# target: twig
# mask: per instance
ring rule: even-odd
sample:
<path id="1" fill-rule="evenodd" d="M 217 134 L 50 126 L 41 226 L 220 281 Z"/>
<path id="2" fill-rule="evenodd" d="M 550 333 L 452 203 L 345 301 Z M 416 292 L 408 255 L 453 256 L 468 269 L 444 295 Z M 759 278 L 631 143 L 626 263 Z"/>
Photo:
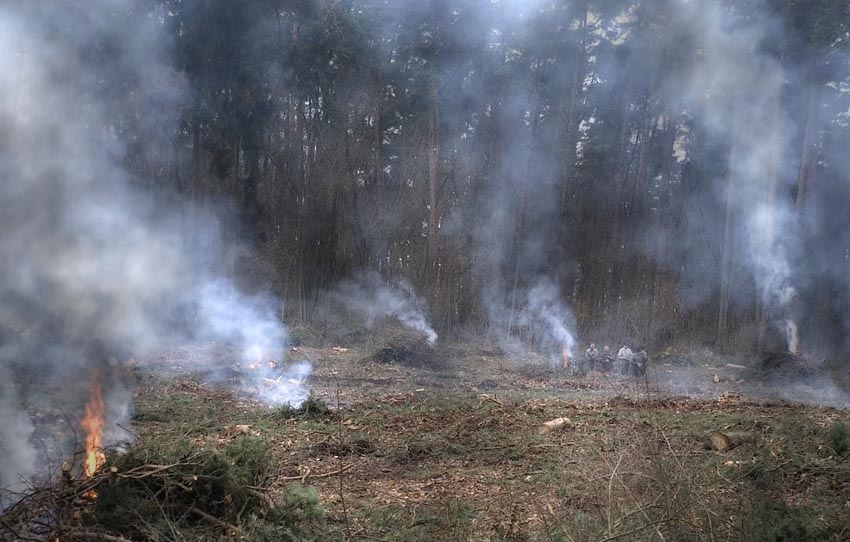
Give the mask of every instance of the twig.
<path id="1" fill-rule="evenodd" d="M 620 455 L 615 466 L 613 468 L 609 479 L 608 488 L 608 508 L 606 511 L 606 517 L 608 525 L 608 533 L 610 537 L 612 531 L 611 512 L 611 508 L 613 500 L 612 494 L 613 484 L 614 479 L 616 475 L 617 470 L 622 460 L 622 455 Z"/>
<path id="2" fill-rule="evenodd" d="M 18 532 L 10 525 L 5 521 L 0 520 L 0 524 L 14 536 L 15 540 L 19 540 L 29 542 L 44 542 L 44 540 L 40 538 L 34 538 L 22 535 Z"/>
<path id="3" fill-rule="evenodd" d="M 193 513 L 213 524 L 225 529 L 229 530 L 234 533 L 239 533 L 242 531 L 239 527 L 232 525 L 217 518 L 193 506 L 189 510 Z"/>
<path id="4" fill-rule="evenodd" d="M 314 478 L 325 478 L 330 477 L 341 474 L 347 471 L 353 467 L 352 463 L 337 470 L 330 472 L 319 474 L 313 475 L 308 472 L 306 475 L 290 476 L 282 477 L 279 479 L 287 481 L 300 480 L 305 480 L 308 476 Z"/>
<path id="5" fill-rule="evenodd" d="M 352 536 L 351 527 L 343 490 L 344 482 L 342 474 L 352 466 L 342 467 L 342 458 L 340 455 L 339 460 L 340 467 L 335 474 L 340 474 L 338 481 L 338 491 L 345 525 L 346 541 L 351 542 Z M 337 431 L 338 443 L 341 447 L 343 443 L 343 436 L 342 415 L 337 415 Z M 338 380 L 335 373 L 333 375 L 336 388 L 336 398 L 337 414 L 340 414 L 340 389 Z"/>
<path id="6" fill-rule="evenodd" d="M 651 527 L 655 527 L 657 531 L 657 526 L 669 522 L 674 518 L 660 518 L 660 519 L 649 522 L 641 526 L 626 532 L 620 533 L 616 535 L 613 535 L 599 541 L 600 542 L 610 542 L 636 533 L 644 530 Z"/>
<path id="7" fill-rule="evenodd" d="M 94 531 L 80 530 L 74 530 L 71 534 L 73 537 L 94 540 L 101 540 L 109 542 L 131 542 L 130 540 L 120 536 L 111 535 L 104 533 Z"/>
<path id="8" fill-rule="evenodd" d="M 258 490 L 252 487 L 246 487 L 246 490 L 252 495 L 264 501 L 269 508 L 274 508 L 276 504 L 272 498 L 266 493 Z"/>

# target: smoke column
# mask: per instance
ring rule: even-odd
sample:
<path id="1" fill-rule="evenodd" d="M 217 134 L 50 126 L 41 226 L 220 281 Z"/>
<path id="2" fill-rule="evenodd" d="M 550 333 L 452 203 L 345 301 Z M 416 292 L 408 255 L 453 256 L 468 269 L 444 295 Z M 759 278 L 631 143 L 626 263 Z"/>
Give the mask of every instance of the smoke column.
<path id="1" fill-rule="evenodd" d="M 142 190 L 144 183 L 124 164 L 128 146 L 146 142 L 145 156 L 165 172 L 169 146 L 186 86 L 169 65 L 168 41 L 162 38 L 167 13 L 138 13 L 144 6 L 128 0 L 98 0 L 84 3 L 4 3 L 0 8 L 0 210 L 2 221 L 0 238 L 0 416 L 4 421 L 0 434 L 2 485 L 33 472 L 36 454 L 26 407 L 31 397 L 54 387 L 70 395 L 73 387 L 61 383 L 87 382 L 92 367 L 107 375 L 118 360 L 195 339 L 229 341 L 243 354 L 236 364 L 274 359 L 279 368 L 285 353 L 286 330 L 279 320 L 280 304 L 268 297 L 243 295 L 228 279 L 221 277 L 208 254 L 220 253 L 216 222 L 154 189 Z M 304 365 L 282 372 L 278 368 L 246 373 L 243 386 L 269 402 L 300 402 L 307 394 L 302 384 L 310 369 Z M 107 416 L 106 441 L 128 435 L 115 429 L 130 413 L 130 395 L 117 377 L 104 377 Z M 86 397 L 62 397 L 68 410 L 77 410 Z M 25 394 L 15 388 L 15 381 L 31 382 Z M 258 380 L 275 376 L 273 386 L 258 384 Z"/>
<path id="2" fill-rule="evenodd" d="M 483 207 L 471 225 L 473 244 L 473 269 L 481 286 L 481 296 L 491 332 L 503 348 L 513 355 L 519 355 L 527 348 L 516 339 L 515 332 L 521 327 L 528 329 L 537 341 L 536 347 L 555 358 L 565 352 L 572 354 L 575 321 L 564 301 L 559 283 L 569 259 L 564 253 L 565 234 L 556 227 L 561 221 L 559 159 L 563 149 L 549 149 L 545 143 L 552 137 L 552 112 L 542 110 L 536 84 L 546 67 L 533 65 L 527 50 L 517 47 L 514 40 L 525 35 L 544 8 L 541 2 L 508 2 L 496 7 L 495 19 L 475 22 L 475 26 L 488 30 L 491 40 L 488 45 L 499 68 L 514 75 L 502 82 L 504 92 L 489 98 L 495 101 L 490 115 L 504 141 L 495 156 L 491 175 L 483 197 Z M 571 11 L 552 8 L 551 17 L 564 17 L 564 25 L 573 24 Z M 547 76 L 560 77 L 564 75 L 552 73 Z"/>
<path id="3" fill-rule="evenodd" d="M 434 345 L 438 336 L 425 317 L 425 302 L 416 296 L 411 285 L 405 281 L 399 281 L 395 287 L 385 282 L 376 272 L 366 272 L 354 280 L 344 281 L 337 286 L 332 295 L 351 310 L 363 315 L 369 328 L 382 318 L 395 318 L 404 326 L 421 334 L 429 345 Z"/>
<path id="4" fill-rule="evenodd" d="M 786 157 L 791 155 L 786 135 L 794 131 L 780 112 L 778 103 L 786 75 L 777 55 L 766 49 L 771 44 L 783 43 L 780 26 L 769 13 L 760 13 L 759 17 L 737 20 L 718 2 L 668 2 L 666 8 L 672 15 L 676 30 L 668 47 L 681 47 L 684 35 L 691 53 L 684 77 L 663 79 L 660 86 L 664 101 L 672 108 L 685 107 L 718 143 L 729 142 L 733 147 L 729 164 L 731 182 L 718 192 L 722 205 L 727 198 L 735 216 L 741 217 L 736 236 L 747 240 L 741 260 L 747 262 L 760 294 L 761 300 L 768 311 L 779 312 L 771 317 L 787 336 L 789 351 L 797 352 L 796 324 L 790 318 L 791 305 L 797 294 L 790 262 L 799 251 L 799 240 L 789 200 L 786 196 L 795 181 Z"/>

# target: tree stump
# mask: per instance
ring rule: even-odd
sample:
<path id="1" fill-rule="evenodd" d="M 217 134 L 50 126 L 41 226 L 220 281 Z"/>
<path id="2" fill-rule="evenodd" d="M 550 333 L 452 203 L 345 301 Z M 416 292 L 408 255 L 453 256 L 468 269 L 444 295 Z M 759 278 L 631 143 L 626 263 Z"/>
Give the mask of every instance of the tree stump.
<path id="1" fill-rule="evenodd" d="M 754 434 L 747 432 L 737 432 L 715 431 L 710 434 L 709 439 L 712 448 L 718 451 L 723 452 L 730 450 L 746 442 L 750 442 L 754 440 Z"/>
<path id="2" fill-rule="evenodd" d="M 562 430 L 568 427 L 573 423 L 569 418 L 560 417 L 546 422 L 538 426 L 538 433 L 543 434 L 555 431 Z"/>

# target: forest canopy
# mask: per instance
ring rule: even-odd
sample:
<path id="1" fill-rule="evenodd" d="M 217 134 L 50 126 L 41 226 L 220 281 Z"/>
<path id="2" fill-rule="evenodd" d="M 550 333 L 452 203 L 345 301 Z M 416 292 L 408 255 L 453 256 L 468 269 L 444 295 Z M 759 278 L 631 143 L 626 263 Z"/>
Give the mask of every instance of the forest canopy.
<path id="1" fill-rule="evenodd" d="M 238 263 L 272 286 L 285 301 L 288 323 L 321 325 L 329 318 L 322 295 L 340 281 L 366 272 L 409 282 L 426 303 L 439 333 L 468 328 L 522 334 L 521 309 L 537 291 L 551 290 L 574 315 L 579 337 L 605 336 L 647 342 L 702 341 L 724 349 L 753 349 L 770 344 L 772 334 L 786 339 L 788 321 L 801 326 L 793 349 L 825 353 L 843 350 L 850 313 L 850 212 L 848 32 L 850 8 L 844 0 L 591 0 L 255 1 L 251 0 L 147 1 L 102 14 L 116 23 L 84 49 L 85 63 L 109 65 L 99 87 L 109 104 L 105 131 L 127 142 L 123 157 L 138 185 L 195 201 L 199 209 L 228 205 L 240 228 L 224 228 L 224 236 L 249 246 L 257 256 Z M 143 82 L 163 89 L 154 101 L 141 99 L 111 60 L 122 46 L 121 24 L 141 18 L 163 29 L 169 40 L 162 53 L 173 70 Z"/>

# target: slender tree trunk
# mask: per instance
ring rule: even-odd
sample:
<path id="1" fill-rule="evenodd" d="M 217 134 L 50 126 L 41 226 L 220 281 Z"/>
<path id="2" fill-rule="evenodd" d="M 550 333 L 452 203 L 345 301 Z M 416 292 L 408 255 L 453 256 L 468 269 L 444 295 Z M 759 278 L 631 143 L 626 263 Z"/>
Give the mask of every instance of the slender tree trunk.
<path id="1" fill-rule="evenodd" d="M 587 68 L 586 47 L 586 27 L 588 12 L 588 2 L 585 0 L 579 4 L 578 11 L 580 18 L 578 48 L 574 62 L 571 77 L 571 83 L 565 131 L 565 157 L 561 196 L 561 211 L 564 215 L 571 194 L 574 181 L 577 157 L 576 153 L 581 117 L 581 110 L 584 80 Z"/>
<path id="2" fill-rule="evenodd" d="M 435 61 L 433 59 L 430 64 L 429 85 L 428 134 L 428 150 L 429 196 L 429 219 L 427 236 L 428 248 L 428 260 L 431 265 L 435 265 L 437 258 L 437 188 L 439 144 L 438 139 L 438 99 L 437 82 Z"/>
<path id="3" fill-rule="evenodd" d="M 817 167 L 820 99 L 821 87 L 816 80 L 809 89 L 807 101 L 806 124 L 804 133 L 801 164 L 797 184 L 796 207 L 801 213 L 805 204 L 807 192 L 811 191 L 811 187 Z"/>
<path id="4" fill-rule="evenodd" d="M 645 116 L 639 137 L 640 139 L 640 146 L 638 163 L 633 196 L 633 205 L 636 211 L 642 208 L 645 197 L 645 192 L 648 182 L 650 153 L 654 134 L 653 126 L 656 122 L 656 118 L 648 113 Z"/>
<path id="5" fill-rule="evenodd" d="M 532 156 L 534 147 L 537 112 L 537 100 L 533 98 L 532 109 L 532 121 L 528 133 L 528 138 L 526 150 L 525 163 L 520 173 L 519 185 L 520 189 L 520 196 L 517 208 L 517 213 L 514 234 L 514 265 L 512 281 L 511 299 L 508 322 L 508 334 L 512 331 L 513 324 L 516 310 L 519 285 L 519 274 L 524 234 L 530 176 L 530 170 L 532 166 Z"/>
<path id="6" fill-rule="evenodd" d="M 766 198 L 767 209 L 772 209 L 776 203 L 778 186 L 779 152 L 779 136 L 782 92 L 783 71 L 781 67 L 783 55 L 780 55 L 780 67 L 776 76 L 773 110 L 771 121 L 770 150 L 770 158 L 768 168 L 768 184 Z M 758 349 L 763 350 L 770 308 L 765 306 L 764 291 L 759 291 L 757 314 L 758 314 Z M 766 236 L 762 241 L 772 250 L 774 245 L 774 227 L 770 211 L 767 215 L 764 231 Z"/>
<path id="7" fill-rule="evenodd" d="M 373 167 L 374 171 L 373 180 L 373 188 L 379 188 L 381 176 L 383 172 L 382 153 L 383 138 L 382 123 L 383 87 L 383 78 L 380 69 L 376 69 L 376 84 L 377 88 L 374 118 L 373 137 L 374 152 L 373 159 L 374 162 Z"/>
<path id="8" fill-rule="evenodd" d="M 622 207 L 629 166 L 629 149 L 631 137 L 630 112 L 631 104 L 632 77 L 629 77 L 622 97 L 621 112 L 621 126 L 618 149 L 617 169 L 615 176 L 615 192 L 614 213 L 615 217 L 619 214 Z M 615 225 L 618 220 L 615 218 Z"/>
<path id="9" fill-rule="evenodd" d="M 658 206 L 656 212 L 657 221 L 660 223 L 664 221 L 663 219 L 671 214 L 670 204 L 672 199 L 671 191 L 673 186 L 673 169 L 675 162 L 674 150 L 677 133 L 676 131 L 677 123 L 675 116 L 665 115 L 665 130 L 663 138 L 663 153 L 661 177 L 661 185 L 659 189 Z"/>
<path id="10" fill-rule="evenodd" d="M 736 180 L 735 165 L 738 157 L 737 140 L 737 107 L 733 108 L 731 147 L 725 192 L 725 209 L 724 216 L 723 237 L 721 249 L 720 276 L 721 280 L 719 298 L 718 320 L 716 342 L 721 348 L 725 348 L 727 344 L 727 333 L 728 311 L 730 296 L 730 277 L 732 242 L 732 231 L 733 209 L 736 193 Z"/>

